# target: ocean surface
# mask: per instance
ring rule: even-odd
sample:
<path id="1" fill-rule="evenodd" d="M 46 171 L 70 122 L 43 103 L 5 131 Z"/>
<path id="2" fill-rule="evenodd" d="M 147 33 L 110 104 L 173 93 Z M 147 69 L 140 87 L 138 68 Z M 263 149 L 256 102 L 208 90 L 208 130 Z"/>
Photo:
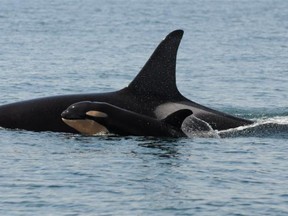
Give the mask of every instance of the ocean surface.
<path id="1" fill-rule="evenodd" d="M 0 128 L 0 215 L 65 215 L 69 216 L 84 215 L 235 215 L 288 215 L 288 21 L 288 1 L 278 0 L 233 1 L 229 0 L 182 0 L 178 1 L 166 0 L 149 1 L 123 0 L 48 1 L 40 0 L 0 0 L 0 105 L 33 98 L 63 94 L 113 91 L 125 87 L 136 75 L 162 39 L 170 32 L 176 29 L 183 29 L 185 33 L 178 52 L 177 69 L 177 85 L 183 95 L 196 102 L 227 113 L 256 121 L 254 125 L 216 133 L 225 138 L 213 137 L 196 137 L 177 139 L 165 139 L 146 137 L 86 136 L 63 133 L 21 131 Z"/>

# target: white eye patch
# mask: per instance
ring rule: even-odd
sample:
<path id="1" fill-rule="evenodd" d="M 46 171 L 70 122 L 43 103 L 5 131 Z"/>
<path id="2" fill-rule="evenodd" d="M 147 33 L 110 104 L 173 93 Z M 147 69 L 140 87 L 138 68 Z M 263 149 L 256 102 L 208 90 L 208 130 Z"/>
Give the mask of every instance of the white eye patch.
<path id="1" fill-rule="evenodd" d="M 109 116 L 105 113 L 98 111 L 91 110 L 91 111 L 86 112 L 86 115 L 93 117 L 101 117 L 105 118 Z"/>

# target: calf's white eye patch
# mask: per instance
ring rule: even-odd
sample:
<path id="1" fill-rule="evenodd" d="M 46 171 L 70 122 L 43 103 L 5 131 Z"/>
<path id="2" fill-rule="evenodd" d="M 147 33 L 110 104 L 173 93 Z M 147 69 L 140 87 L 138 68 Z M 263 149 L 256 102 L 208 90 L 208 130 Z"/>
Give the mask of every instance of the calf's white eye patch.
<path id="1" fill-rule="evenodd" d="M 91 111 L 86 112 L 86 115 L 93 117 L 102 117 L 105 118 L 109 116 L 106 114 L 106 113 L 98 111 L 91 110 Z"/>

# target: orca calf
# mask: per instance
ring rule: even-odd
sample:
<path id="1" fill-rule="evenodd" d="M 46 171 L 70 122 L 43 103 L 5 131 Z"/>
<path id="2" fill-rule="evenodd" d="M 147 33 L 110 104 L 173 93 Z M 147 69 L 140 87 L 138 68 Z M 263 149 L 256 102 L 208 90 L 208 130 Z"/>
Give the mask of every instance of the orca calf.
<path id="1" fill-rule="evenodd" d="M 179 110 L 171 114 L 164 119 L 160 120 L 144 115 L 139 114 L 104 102 L 87 102 L 83 102 L 75 103 L 67 108 L 61 115 L 64 122 L 71 127 L 83 134 L 89 135 L 110 133 L 125 136 L 129 135 L 138 136 L 172 137 L 186 137 L 181 128 L 183 122 L 188 116 L 192 115 L 192 111 L 187 109 Z"/>
<path id="2" fill-rule="evenodd" d="M 177 88 L 175 75 L 177 51 L 183 35 L 183 30 L 177 30 L 172 32 L 160 43 L 142 69 L 130 84 L 126 87 L 118 91 L 105 93 L 101 93 L 79 94 L 54 96 L 28 100 L 0 106 L 0 127 L 15 129 L 21 129 L 33 131 L 44 131 L 65 132 L 78 133 L 78 131 L 64 123 L 61 118 L 61 114 L 69 105 L 82 101 L 94 101 L 103 102 L 143 115 L 160 120 L 164 119 L 179 110 L 188 109 L 192 111 L 195 117 L 206 122 L 215 130 L 224 130 L 254 123 L 252 121 L 239 118 L 205 107 L 190 100 L 181 95 Z"/>

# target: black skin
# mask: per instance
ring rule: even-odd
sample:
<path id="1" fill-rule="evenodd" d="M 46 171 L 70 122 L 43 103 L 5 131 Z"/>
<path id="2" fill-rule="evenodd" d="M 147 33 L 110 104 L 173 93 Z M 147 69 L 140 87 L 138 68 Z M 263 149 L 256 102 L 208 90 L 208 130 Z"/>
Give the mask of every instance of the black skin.
<path id="1" fill-rule="evenodd" d="M 183 35 L 183 30 L 177 30 L 170 33 L 158 46 L 150 58 L 136 77 L 129 85 L 129 86 L 118 91 L 107 93 L 100 93 L 65 95 L 55 96 L 24 101 L 0 106 L 0 127 L 15 129 L 21 129 L 33 131 L 45 131 L 64 132 L 79 133 L 64 123 L 61 119 L 61 114 L 69 105 L 82 101 L 98 101 L 103 102 L 153 118 L 162 119 L 180 109 L 189 109 L 193 112 L 194 116 L 208 123 L 214 130 L 224 130 L 250 124 L 252 124 L 252 121 L 235 117 L 209 108 L 196 103 L 182 96 L 178 90 L 176 84 L 176 59 L 178 48 Z M 173 102 L 174 110 L 166 109 L 165 105 Z M 164 117 L 155 112 L 160 105 L 158 111 L 164 115 Z"/>
<path id="2" fill-rule="evenodd" d="M 82 120 L 87 119 L 92 120 L 106 127 L 110 133 L 116 134 L 124 136 L 130 135 L 139 136 L 169 137 L 186 137 L 181 128 L 183 121 L 189 116 L 193 114 L 191 110 L 180 110 L 172 114 L 163 120 L 160 120 L 143 115 L 117 107 L 107 103 L 99 102 L 92 102 L 84 101 L 72 105 L 67 108 L 61 115 L 62 118 L 69 120 Z M 97 117 L 86 114 L 90 111 L 100 111 L 108 116 Z"/>

